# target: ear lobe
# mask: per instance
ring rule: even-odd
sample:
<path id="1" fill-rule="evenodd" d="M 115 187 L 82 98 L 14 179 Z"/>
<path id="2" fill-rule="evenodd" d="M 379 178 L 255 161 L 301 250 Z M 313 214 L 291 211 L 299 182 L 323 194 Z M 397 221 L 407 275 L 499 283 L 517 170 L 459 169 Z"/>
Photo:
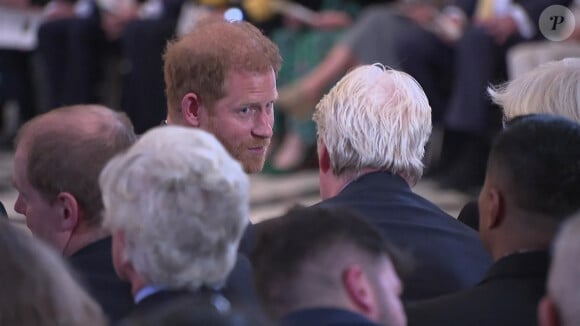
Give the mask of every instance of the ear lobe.
<path id="1" fill-rule="evenodd" d="M 197 94 L 193 93 L 188 93 L 182 98 L 181 105 L 181 111 L 182 117 L 186 124 L 193 127 L 199 127 L 200 123 L 199 116 L 199 110 L 201 106 L 201 101 Z"/>
<path id="2" fill-rule="evenodd" d="M 57 204 L 59 205 L 58 209 L 60 210 L 60 227 L 63 232 L 69 231 L 73 231 L 76 227 L 79 221 L 79 208 L 78 203 L 75 197 L 71 194 L 67 192 L 62 192 L 57 195 Z"/>
<path id="3" fill-rule="evenodd" d="M 561 325 L 557 311 L 557 309 L 552 300 L 546 295 L 540 302 L 538 306 L 538 326 L 557 326 Z"/>
<path id="4" fill-rule="evenodd" d="M 321 141 L 319 141 L 318 146 L 318 152 L 319 168 L 322 173 L 328 173 L 331 168 L 331 166 L 329 154 L 326 145 Z"/>
<path id="5" fill-rule="evenodd" d="M 357 265 L 352 265 L 345 269 L 342 274 L 342 282 L 348 296 L 353 306 L 362 314 L 366 316 L 374 316 L 375 312 L 375 304 L 371 285 L 367 277 L 361 267 Z"/>

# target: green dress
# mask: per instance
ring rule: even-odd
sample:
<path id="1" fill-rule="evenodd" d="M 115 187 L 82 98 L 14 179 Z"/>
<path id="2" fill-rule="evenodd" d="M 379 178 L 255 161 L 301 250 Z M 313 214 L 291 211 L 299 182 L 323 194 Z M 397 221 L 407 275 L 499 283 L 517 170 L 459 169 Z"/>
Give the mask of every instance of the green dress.
<path id="1" fill-rule="evenodd" d="M 325 57 L 328 52 L 332 47 L 340 38 L 343 33 L 344 29 L 330 30 L 317 30 L 307 27 L 296 29 L 282 27 L 273 30 L 270 35 L 272 39 L 278 46 L 283 59 L 283 64 L 277 80 L 278 87 L 288 84 L 303 76 L 317 66 Z M 316 132 L 314 122 L 309 119 L 305 121 L 293 119 L 277 111 L 275 128 L 276 132 L 293 131 L 298 133 L 306 146 L 313 146 L 316 140 Z M 360 11 L 361 6 L 354 1 L 344 0 L 322 0 L 321 10 L 338 10 L 349 13 L 353 17 Z"/>

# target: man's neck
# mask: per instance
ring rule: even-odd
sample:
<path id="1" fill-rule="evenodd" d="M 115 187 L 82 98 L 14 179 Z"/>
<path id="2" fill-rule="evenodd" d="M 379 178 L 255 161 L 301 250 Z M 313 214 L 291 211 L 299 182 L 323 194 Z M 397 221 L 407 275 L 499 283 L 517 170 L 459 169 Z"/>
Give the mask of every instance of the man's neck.
<path id="1" fill-rule="evenodd" d="M 72 233 L 70 238 L 68 242 L 65 246 L 63 250 L 63 254 L 65 257 L 69 257 L 73 255 L 80 250 L 91 244 L 103 239 L 110 235 L 108 231 L 103 229 L 95 228 L 97 229 L 92 229 L 83 231 L 79 231 Z"/>
<path id="2" fill-rule="evenodd" d="M 126 275 L 128 280 L 131 285 L 131 290 L 132 296 L 137 300 L 137 296 L 140 291 L 147 287 L 147 283 L 145 282 L 144 278 L 139 275 L 133 270 L 129 271 L 128 270 Z"/>
<path id="3" fill-rule="evenodd" d="M 540 235 L 533 235 L 531 234 L 521 235 L 517 233 L 526 232 L 524 229 L 517 232 L 511 232 L 503 237 L 493 241 L 495 242 L 490 249 L 493 260 L 496 261 L 506 256 L 522 252 L 540 250 L 549 250 L 551 243 L 553 239 L 553 235 L 546 234 Z"/>
<path id="4" fill-rule="evenodd" d="M 361 169 L 358 173 L 350 172 L 340 177 L 337 177 L 338 182 L 339 186 L 339 191 L 336 193 L 338 193 L 348 186 L 351 183 L 355 181 L 361 177 L 368 174 L 376 172 L 381 172 L 381 170 L 380 169 L 372 168 L 363 168 L 365 169 Z M 408 184 L 409 182 L 404 176 L 398 175 L 401 176 Z M 387 173 L 386 170 L 385 173 Z"/>

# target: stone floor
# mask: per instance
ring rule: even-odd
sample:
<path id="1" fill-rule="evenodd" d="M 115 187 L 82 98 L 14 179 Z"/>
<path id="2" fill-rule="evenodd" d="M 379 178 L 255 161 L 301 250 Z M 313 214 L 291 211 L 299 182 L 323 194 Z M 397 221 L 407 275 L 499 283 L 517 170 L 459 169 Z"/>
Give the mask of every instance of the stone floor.
<path id="1" fill-rule="evenodd" d="M 297 204 L 310 205 L 319 201 L 318 177 L 316 169 L 283 176 L 261 175 L 252 175 L 251 180 L 251 221 L 256 222 L 282 214 L 285 210 Z M 423 180 L 413 190 L 429 199 L 451 215 L 456 217 L 462 207 L 471 198 L 466 195 L 458 192 L 439 189 L 432 181 Z M 17 223 L 24 223 L 22 215 L 15 213 L 13 208 L 17 195 L 11 186 L 13 153 L 9 152 L 0 152 L 0 199 L 4 204 L 11 219 Z"/>

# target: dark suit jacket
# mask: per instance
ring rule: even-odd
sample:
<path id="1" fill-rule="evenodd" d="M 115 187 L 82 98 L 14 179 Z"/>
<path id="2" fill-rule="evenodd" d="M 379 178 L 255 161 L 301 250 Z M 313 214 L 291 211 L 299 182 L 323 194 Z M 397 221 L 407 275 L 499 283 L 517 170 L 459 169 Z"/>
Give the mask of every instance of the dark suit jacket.
<path id="1" fill-rule="evenodd" d="M 73 268 L 79 275 L 87 290 L 100 305 L 103 310 L 110 320 L 114 322 L 124 317 L 134 307 L 130 284 L 119 279 L 113 267 L 111 249 L 111 236 L 90 244 L 77 252 L 68 259 Z"/>
<path id="2" fill-rule="evenodd" d="M 241 304 L 245 306 L 256 307 L 258 306 L 258 302 L 253 283 L 253 273 L 251 264 L 248 258 L 244 254 L 238 253 L 236 263 L 228 278 L 224 287 L 222 290 L 223 294 L 230 300 L 237 304 Z"/>
<path id="3" fill-rule="evenodd" d="M 537 251 L 510 255 L 497 261 L 488 272 L 485 278 L 476 287 L 447 296 L 407 306 L 408 325 L 441 325 L 500 326 L 537 325 L 537 306 L 539 301 L 545 293 L 545 286 L 549 263 L 548 253 L 544 251 Z"/>
<path id="4" fill-rule="evenodd" d="M 7 212 L 5 208 L 5 207 L 1 201 L 0 203 L 0 217 L 7 218 L 8 216 Z"/>
<path id="5" fill-rule="evenodd" d="M 355 326 L 377 326 L 379 325 L 369 320 L 363 316 L 350 311 L 334 308 L 314 308 L 310 309 L 306 309 L 293 312 L 285 316 L 279 321 L 278 325 L 283 326 L 337 326 L 341 325 L 346 326 L 346 325 Z"/>
<path id="6" fill-rule="evenodd" d="M 167 314 L 184 314 L 183 307 L 191 307 L 191 313 L 195 315 L 194 309 L 198 312 L 219 312 L 216 302 L 218 297 L 224 300 L 220 293 L 216 291 L 207 289 L 203 289 L 198 291 L 176 290 L 163 290 L 150 295 L 146 297 L 135 305 L 135 308 L 128 317 L 124 319 L 118 324 L 119 326 L 150 325 L 156 325 L 160 321 L 168 318 Z M 192 322 L 196 319 L 192 316 Z M 172 311 L 171 309 L 177 309 Z"/>
<path id="7" fill-rule="evenodd" d="M 195 301 L 199 301 L 200 305 L 207 304 L 208 307 L 211 306 L 211 297 L 214 295 L 222 295 L 217 291 L 204 289 L 196 292 L 184 290 L 162 290 L 146 297 L 136 304 L 130 315 L 127 319 L 140 318 L 139 316 L 145 316 L 155 309 L 173 301 L 179 300 L 183 298 L 190 298 Z"/>
<path id="8" fill-rule="evenodd" d="M 211 301 L 212 295 L 217 294 L 223 295 L 232 305 L 257 313 L 261 313 L 254 290 L 251 264 L 247 258 L 242 254 L 238 254 L 236 263 L 226 282 L 225 286 L 219 291 L 204 288 L 198 291 L 194 292 L 187 290 L 163 290 L 156 293 L 145 298 L 136 305 L 126 321 L 130 320 L 134 322 L 147 317 L 149 311 L 156 307 L 161 306 L 173 300 L 178 300 L 187 297 L 194 300 L 199 300 L 200 304 L 211 306 Z"/>
<path id="9" fill-rule="evenodd" d="M 351 209 L 365 217 L 382 231 L 387 240 L 402 250 L 410 253 L 414 261 L 413 271 L 402 277 L 404 285 L 403 299 L 408 301 L 432 298 L 474 286 L 482 277 L 493 261 L 484 249 L 477 233 L 445 213 L 429 201 L 412 192 L 409 186 L 401 177 L 384 172 L 375 172 L 364 175 L 351 183 L 336 196 L 317 204 L 323 207 L 343 207 Z"/>

